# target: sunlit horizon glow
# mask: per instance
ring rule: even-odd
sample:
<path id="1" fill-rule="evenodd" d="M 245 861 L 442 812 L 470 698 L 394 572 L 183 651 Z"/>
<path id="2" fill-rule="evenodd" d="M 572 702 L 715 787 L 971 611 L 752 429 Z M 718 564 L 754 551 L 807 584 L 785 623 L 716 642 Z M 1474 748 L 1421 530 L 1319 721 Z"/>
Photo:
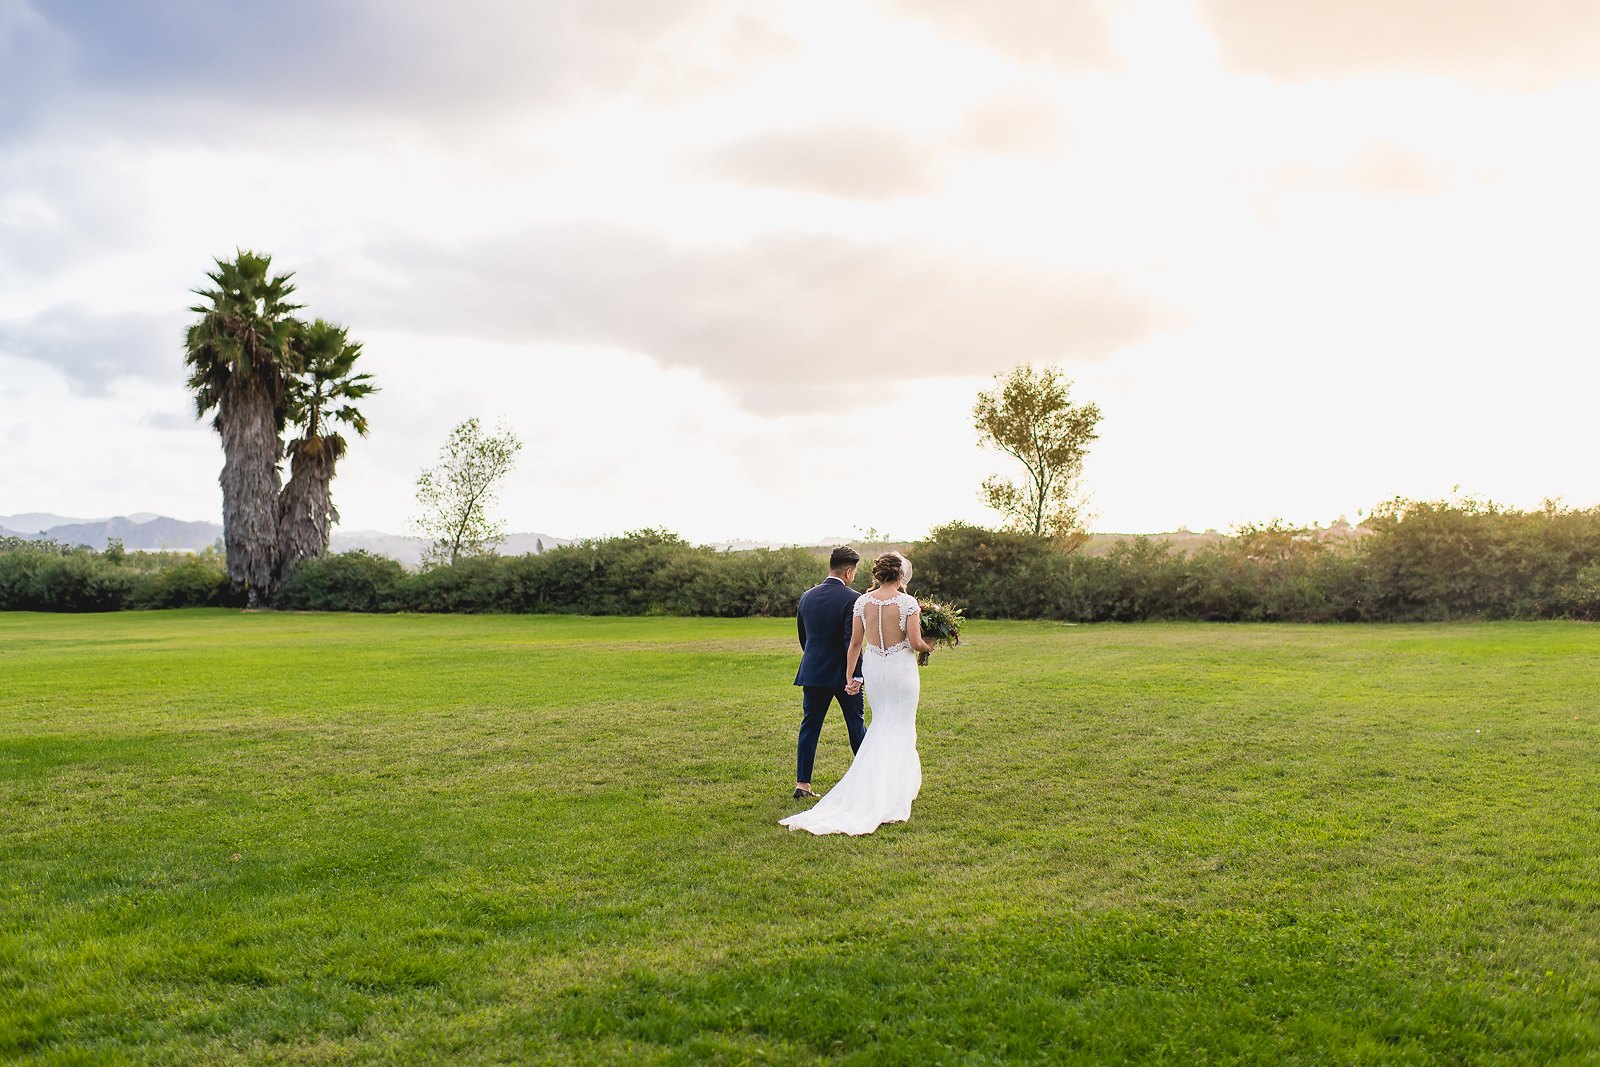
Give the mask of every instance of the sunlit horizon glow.
<path id="1" fill-rule="evenodd" d="M 220 446 L 184 393 L 179 337 L 211 257 L 254 248 L 295 273 L 308 311 L 349 325 L 383 391 L 365 403 L 373 434 L 353 445 L 333 490 L 347 530 L 406 531 L 417 476 L 460 419 L 502 420 L 528 444 L 499 505 L 510 527 L 572 538 L 663 526 L 696 541 L 815 542 L 873 531 L 908 540 L 949 519 L 991 523 L 978 483 L 1007 460 L 977 448 L 969 414 L 977 392 L 1015 362 L 1058 363 L 1105 416 L 1082 480 L 1098 530 L 1126 533 L 1352 519 L 1391 497 L 1441 498 L 1460 490 L 1520 506 L 1600 503 L 1587 400 L 1600 384 L 1597 159 L 1581 132 L 1600 104 L 1600 14 L 1560 0 L 1519 11 L 1435 0 L 1351 0 L 1345 22 L 1287 20 L 1266 0 L 1063 0 L 1059 4 L 686 0 L 639 6 L 472 1 L 443 10 L 411 0 L 326 7 L 297 0 L 266 16 L 239 9 L 198 28 L 176 5 L 0 0 L 0 511 L 217 517 Z M 283 68 L 282 40 L 251 22 L 269 16 L 315 46 Z M 903 431 L 904 452 L 888 455 L 868 428 L 888 420 Z M 222 64 L 220 41 L 249 42 Z"/>

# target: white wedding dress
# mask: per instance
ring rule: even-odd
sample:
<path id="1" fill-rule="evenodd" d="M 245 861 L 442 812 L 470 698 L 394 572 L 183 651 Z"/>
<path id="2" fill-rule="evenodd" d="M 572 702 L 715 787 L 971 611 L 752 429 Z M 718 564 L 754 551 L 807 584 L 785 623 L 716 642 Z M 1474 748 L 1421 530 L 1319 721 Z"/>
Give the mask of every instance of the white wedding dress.
<path id="1" fill-rule="evenodd" d="M 810 809 L 781 820 L 782 825 L 819 835 L 839 833 L 857 835 L 872 833 L 882 823 L 907 821 L 921 784 L 921 765 L 916 746 L 916 718 L 920 689 L 919 670 L 907 636 L 907 619 L 920 609 L 916 598 L 902 592 L 884 600 L 865 593 L 856 601 L 853 612 L 863 623 L 865 638 L 862 669 L 872 721 L 846 775 Z"/>

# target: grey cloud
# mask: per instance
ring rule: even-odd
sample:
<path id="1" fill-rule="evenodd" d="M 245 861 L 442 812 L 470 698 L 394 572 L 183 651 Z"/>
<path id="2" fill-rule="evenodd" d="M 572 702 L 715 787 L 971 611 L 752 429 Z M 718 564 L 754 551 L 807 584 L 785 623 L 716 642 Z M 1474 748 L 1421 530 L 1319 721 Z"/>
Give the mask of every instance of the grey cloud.
<path id="1" fill-rule="evenodd" d="M 956 36 L 981 43 L 1022 61 L 1066 68 L 1111 66 L 1115 60 L 1104 15 L 1094 0 L 1009 0 L 987 3 L 970 0 L 892 0 L 893 11 L 930 22 Z"/>
<path id="2" fill-rule="evenodd" d="M 831 402 L 833 384 L 866 378 L 891 383 L 900 379 L 987 374 L 1019 362 L 1094 360 L 1138 341 L 1165 325 L 1163 313 L 1108 279 L 907 244 L 869 244 L 823 234 L 791 233 L 728 246 L 681 246 L 644 233 L 607 226 L 545 226 L 464 250 L 394 242 L 373 249 L 373 273 L 309 266 L 301 278 L 322 274 L 317 291 L 344 290 L 354 297 L 351 321 L 499 340 L 616 346 L 650 356 L 665 365 L 693 368 L 728 387 L 749 407 L 765 410 L 815 410 Z M 379 280 L 403 274 L 404 287 Z"/>
<path id="3" fill-rule="evenodd" d="M 23 122 L 65 74 L 68 43 L 63 34 L 24 0 L 0 0 L 0 132 L 9 129 Z"/>
<path id="4" fill-rule="evenodd" d="M 0 69 L 0 100 L 30 91 L 30 85 L 49 84 L 54 107 L 101 106 L 120 121 L 128 120 L 129 100 L 156 124 L 173 105 L 210 103 L 250 112 L 372 110 L 426 123 L 447 112 L 459 120 L 499 109 L 525 110 L 594 94 L 645 93 L 655 96 L 682 94 L 740 75 L 784 45 L 784 38 L 732 0 L 463 0 L 444 5 L 427 0 L 281 0 L 273 4 L 223 4 L 192 0 L 32 0 L 0 0 L 11 19 L 0 18 L 0 57 L 16 61 Z M 25 37 L 50 41 L 49 50 L 26 49 Z"/>
<path id="5" fill-rule="evenodd" d="M 699 160 L 700 167 L 711 174 L 751 185 L 815 192 L 850 199 L 872 200 L 930 192 L 938 185 L 937 156 L 931 147 L 890 129 L 860 122 L 840 121 L 787 130 L 766 131 L 735 140 L 703 154 Z"/>
<path id="6" fill-rule="evenodd" d="M 152 236 L 142 201 L 146 191 L 139 179 L 111 169 L 105 155 L 94 151 L 21 151 L 0 152 L 0 280 L 13 284 L 33 281 L 83 261 L 127 251 Z"/>
<path id="7" fill-rule="evenodd" d="M 181 410 L 158 409 L 146 411 L 139 419 L 139 424 L 163 433 L 192 433 L 198 421 L 192 404 Z"/>
<path id="8" fill-rule="evenodd" d="M 116 380 L 130 378 L 181 383 L 183 379 L 181 348 L 181 323 L 171 316 L 128 313 L 103 315 L 78 304 L 59 304 L 21 320 L 0 320 L 0 352 L 43 363 L 60 371 L 79 392 L 103 395 Z"/>
<path id="9" fill-rule="evenodd" d="M 1229 66 L 1288 80 L 1391 71 L 1425 73 L 1534 89 L 1576 77 L 1600 77 L 1600 7 L 1591 0 L 1520 0 L 1515 4 L 1490 0 L 1280 0 L 1198 0 Z"/>

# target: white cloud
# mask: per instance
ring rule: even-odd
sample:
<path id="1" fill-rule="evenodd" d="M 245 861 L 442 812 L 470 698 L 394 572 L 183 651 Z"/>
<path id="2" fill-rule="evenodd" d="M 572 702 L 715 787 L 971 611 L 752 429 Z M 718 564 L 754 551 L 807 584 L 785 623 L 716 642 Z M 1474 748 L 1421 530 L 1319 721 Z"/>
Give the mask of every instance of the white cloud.
<path id="1" fill-rule="evenodd" d="M 759 186 L 813 192 L 852 199 L 875 200 L 932 192 L 938 184 L 938 163 L 936 150 L 892 129 L 850 120 L 839 120 L 796 129 L 762 131 L 727 143 L 701 154 L 702 167 L 710 175 Z"/>
<path id="2" fill-rule="evenodd" d="M 1593 79 L 1600 75 L 1600 8 L 1587 0 L 1520 0 L 1516 4 L 1487 0 L 1284 0 L 1198 0 L 1229 64 L 1238 68 L 1292 80 L 1346 76 L 1380 71 L 1432 74 L 1521 89 L 1541 89 L 1574 78 Z"/>
<path id="3" fill-rule="evenodd" d="M 957 38 L 979 41 L 1023 62 L 1052 64 L 1068 69 L 1109 65 L 1112 59 L 1105 16 L 1094 0 L 1008 0 L 1004 3 L 973 3 L 968 0 L 892 0 L 895 12 L 929 21 Z"/>
<path id="4" fill-rule="evenodd" d="M 648 355 L 667 367 L 692 367 L 746 403 L 768 411 L 811 410 L 824 400 L 831 385 L 857 374 L 880 379 L 985 374 L 1017 362 L 1100 359 L 1161 326 L 1162 314 L 1114 281 L 927 246 L 870 244 L 826 234 L 780 234 L 730 246 L 681 245 L 638 232 L 593 225 L 529 228 L 461 248 L 387 241 L 369 250 L 373 261 L 390 268 L 403 263 L 404 286 L 373 287 L 361 316 L 434 334 L 612 347 Z"/>
<path id="5" fill-rule="evenodd" d="M 43 364 L 0 356 L 0 422 L 8 442 L 0 463 L 0 514 L 40 510 L 68 515 L 105 515 L 153 512 L 192 520 L 220 515 L 220 447 L 208 423 L 174 420 L 158 430 L 147 423 L 150 412 L 178 413 L 184 399 L 170 387 L 127 378 L 108 390 L 85 395 Z"/>
<path id="6" fill-rule="evenodd" d="M 1065 147 L 1067 124 L 1061 110 L 1046 100 L 1030 95 L 1012 94 L 987 101 L 971 109 L 963 118 L 954 140 L 960 148 L 974 152 L 1014 155 L 1050 155 Z"/>

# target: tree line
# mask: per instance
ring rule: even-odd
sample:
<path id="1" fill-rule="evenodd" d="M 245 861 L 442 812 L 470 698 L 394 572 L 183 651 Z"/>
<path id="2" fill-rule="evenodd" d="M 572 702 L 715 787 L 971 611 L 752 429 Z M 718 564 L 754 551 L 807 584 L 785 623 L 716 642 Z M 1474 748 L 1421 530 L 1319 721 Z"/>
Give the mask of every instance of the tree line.
<path id="1" fill-rule="evenodd" d="M 1242 527 L 1232 536 L 1187 553 L 1155 538 L 1127 538 L 1102 557 L 1064 550 L 1047 537 L 956 523 L 937 528 L 923 541 L 901 545 L 918 564 L 913 592 L 958 605 L 971 618 L 1114 622 L 1150 620 L 1329 622 L 1394 622 L 1469 619 L 1600 618 L 1600 508 L 1515 510 L 1484 501 L 1392 501 L 1375 509 L 1356 538 L 1330 542 L 1313 530 L 1272 523 Z M 278 590 L 277 606 L 299 610 L 787 616 L 820 572 L 827 551 L 801 548 L 731 552 L 693 545 L 667 531 L 646 530 L 520 556 L 464 556 L 456 562 L 413 573 L 392 560 L 360 551 L 305 560 Z M 0 543 L 0 610 L 114 610 L 123 608 L 243 604 L 216 555 L 99 552 L 17 540 Z"/>

